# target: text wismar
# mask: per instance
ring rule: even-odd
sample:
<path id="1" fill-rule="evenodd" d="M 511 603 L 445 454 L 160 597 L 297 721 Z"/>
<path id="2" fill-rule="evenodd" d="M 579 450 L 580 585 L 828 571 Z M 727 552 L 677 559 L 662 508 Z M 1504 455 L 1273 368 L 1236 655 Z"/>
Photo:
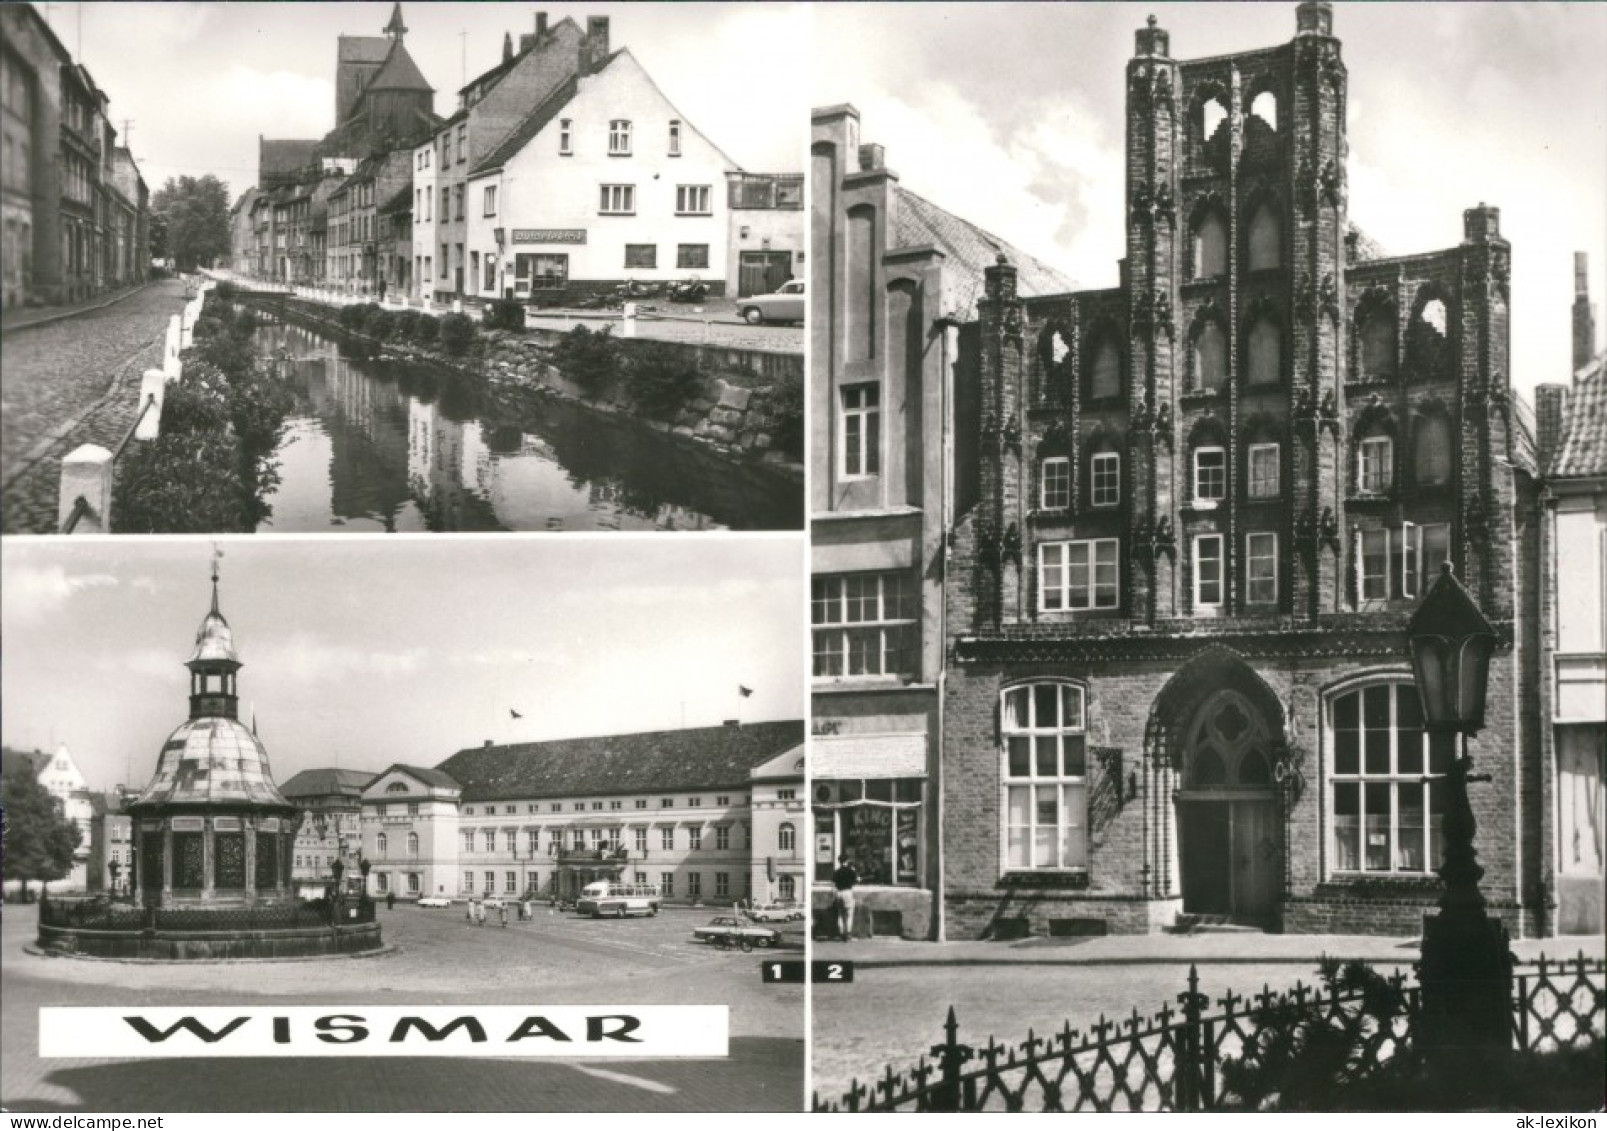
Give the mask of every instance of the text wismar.
<path id="1" fill-rule="evenodd" d="M 596 1043 L 605 1042 L 642 1043 L 634 1034 L 641 1026 L 640 1018 L 627 1014 L 586 1015 L 583 1035 L 566 1029 L 547 1016 L 527 1015 L 503 1037 L 488 1033 L 479 1016 L 460 1015 L 438 1024 L 419 1016 L 403 1015 L 387 1030 L 371 1026 L 363 1015 L 335 1014 L 296 1020 L 301 1027 L 310 1026 L 312 1037 L 329 1044 L 354 1044 L 364 1042 L 398 1044 L 413 1041 L 440 1042 L 458 1034 L 475 1044 L 497 1041 L 506 1045 L 533 1039 L 572 1043 Z M 253 1024 L 253 1030 L 270 1023 L 275 1044 L 291 1044 L 298 1034 L 290 1016 L 241 1016 L 213 1027 L 192 1016 L 184 1016 L 163 1028 L 140 1016 L 130 1014 L 122 1019 L 149 1043 L 161 1043 L 182 1032 L 213 1045 Z"/>

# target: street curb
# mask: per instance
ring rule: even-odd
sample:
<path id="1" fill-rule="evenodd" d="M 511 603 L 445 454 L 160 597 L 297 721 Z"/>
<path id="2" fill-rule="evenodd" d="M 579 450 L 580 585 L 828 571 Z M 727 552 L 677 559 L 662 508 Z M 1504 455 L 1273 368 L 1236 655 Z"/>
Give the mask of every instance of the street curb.
<path id="1" fill-rule="evenodd" d="M 954 967 L 1073 966 L 1098 967 L 1155 966 L 1276 965 L 1319 965 L 1324 958 L 1336 958 L 1340 961 L 1362 961 L 1375 964 L 1417 962 L 1420 954 L 1383 957 L 1360 955 L 1286 956 L 1247 957 L 1243 956 L 1177 957 L 1148 956 L 1125 958 L 1118 957 L 1018 959 L 851 959 L 856 970 L 887 968 L 928 967 Z"/>
<path id="2" fill-rule="evenodd" d="M 104 309 L 133 296 L 154 284 L 152 280 L 148 280 L 135 287 L 96 305 L 75 308 L 9 327 L 0 327 L 0 334 L 10 334 L 45 326 L 70 318 Z"/>

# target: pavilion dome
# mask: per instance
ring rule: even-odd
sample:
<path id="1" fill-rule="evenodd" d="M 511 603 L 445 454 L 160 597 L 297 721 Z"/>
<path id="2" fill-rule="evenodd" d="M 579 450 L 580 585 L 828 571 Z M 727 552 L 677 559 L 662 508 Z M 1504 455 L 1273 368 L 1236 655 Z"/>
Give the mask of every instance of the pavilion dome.
<path id="1" fill-rule="evenodd" d="M 234 647 L 231 628 L 215 605 L 197 630 L 194 649 L 189 662 L 217 660 L 239 663 Z"/>
<path id="2" fill-rule="evenodd" d="M 164 743 L 155 776 L 130 807 L 139 808 L 178 806 L 266 806 L 292 808 L 271 777 L 265 747 L 247 726 L 230 717 L 204 716 L 185 721 Z"/>

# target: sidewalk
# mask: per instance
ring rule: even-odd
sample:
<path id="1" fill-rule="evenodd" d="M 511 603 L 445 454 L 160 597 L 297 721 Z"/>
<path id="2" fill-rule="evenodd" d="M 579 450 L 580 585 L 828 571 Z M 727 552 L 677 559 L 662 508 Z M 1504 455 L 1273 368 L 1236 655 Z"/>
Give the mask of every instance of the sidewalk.
<path id="1" fill-rule="evenodd" d="M 115 291 L 103 293 L 73 304 L 37 307 L 15 307 L 0 313 L 0 334 L 47 324 L 112 305 L 132 296 L 151 284 L 150 280 Z"/>
<path id="2" fill-rule="evenodd" d="M 1368 961 L 1377 964 L 1408 964 L 1418 960 L 1420 939 L 1350 935 L 1278 935 L 1247 931 L 1211 931 L 1186 935 L 1118 935 L 1098 937 L 1036 938 L 1011 942 L 919 942 L 895 939 L 865 939 L 844 943 L 815 941 L 812 956 L 817 961 L 850 961 L 861 968 L 1042 965 L 1105 966 L 1216 964 L 1293 964 L 1313 966 L 1324 956 Z M 1607 939 L 1600 935 L 1514 940 L 1510 948 L 1520 962 L 1531 962 L 1543 955 L 1550 960 L 1572 959 L 1582 952 L 1587 959 L 1602 957 L 1607 950 Z"/>

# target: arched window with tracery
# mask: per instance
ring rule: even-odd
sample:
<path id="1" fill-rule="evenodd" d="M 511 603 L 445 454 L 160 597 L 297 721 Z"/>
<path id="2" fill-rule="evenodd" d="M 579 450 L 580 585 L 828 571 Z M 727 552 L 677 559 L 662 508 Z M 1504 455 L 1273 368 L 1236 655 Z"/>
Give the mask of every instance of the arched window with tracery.
<path id="1" fill-rule="evenodd" d="M 1217 208 L 1211 208 L 1200 217 L 1195 226 L 1193 243 L 1194 257 L 1194 278 L 1199 279 L 1217 278 L 1228 273 L 1228 228 L 1225 218 Z"/>
<path id="2" fill-rule="evenodd" d="M 1089 399 L 1096 400 L 1119 397 L 1121 393 L 1121 355 L 1111 333 L 1103 332 L 1098 336 L 1089 361 Z"/>
<path id="3" fill-rule="evenodd" d="M 1217 390 L 1224 384 L 1227 374 L 1227 348 L 1226 337 L 1219 322 L 1208 317 L 1198 324 L 1191 343 L 1191 359 L 1193 375 L 1193 391 L 1208 392 Z"/>

